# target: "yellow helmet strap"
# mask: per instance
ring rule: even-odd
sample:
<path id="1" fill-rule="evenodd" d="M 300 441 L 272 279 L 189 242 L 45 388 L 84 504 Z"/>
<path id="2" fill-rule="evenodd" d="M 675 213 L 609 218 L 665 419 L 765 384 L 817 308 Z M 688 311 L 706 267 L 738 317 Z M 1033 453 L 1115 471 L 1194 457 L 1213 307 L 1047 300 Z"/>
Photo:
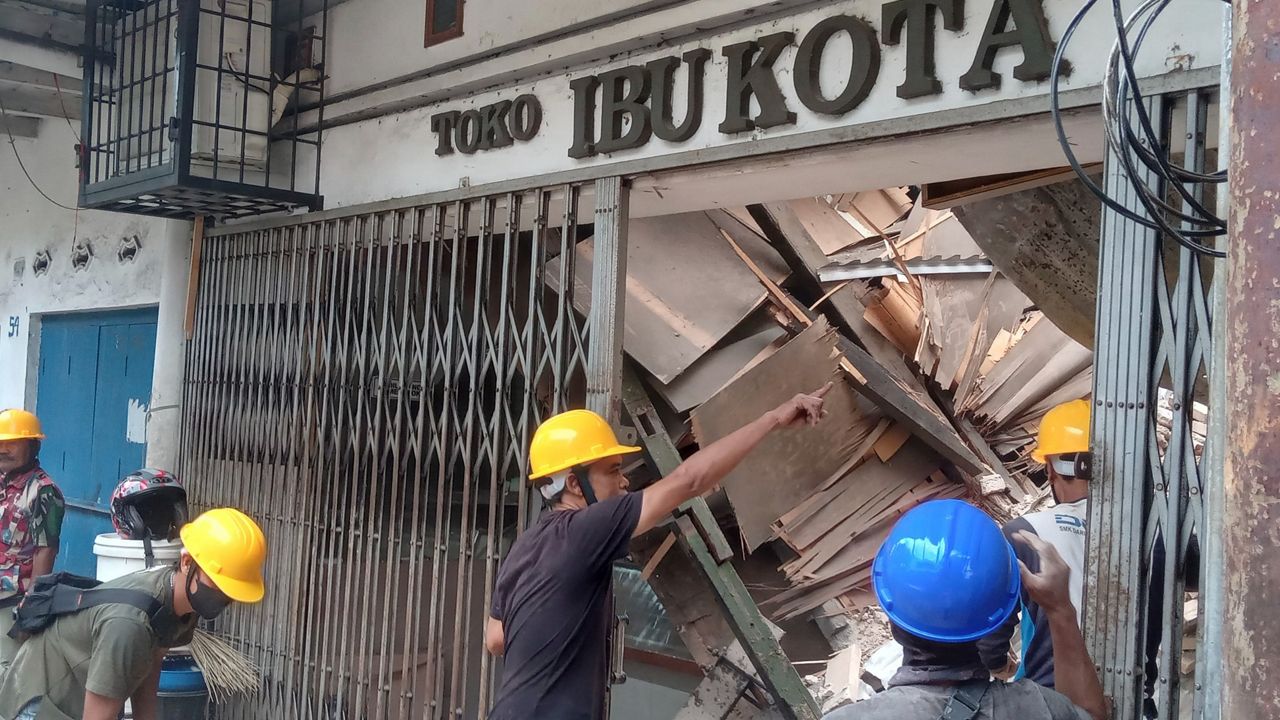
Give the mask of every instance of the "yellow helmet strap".
<path id="1" fill-rule="evenodd" d="M 588 506 L 594 504 L 598 501 L 590 481 L 589 468 L 584 465 L 578 465 L 573 468 L 573 474 L 577 477 L 579 486 Z"/>

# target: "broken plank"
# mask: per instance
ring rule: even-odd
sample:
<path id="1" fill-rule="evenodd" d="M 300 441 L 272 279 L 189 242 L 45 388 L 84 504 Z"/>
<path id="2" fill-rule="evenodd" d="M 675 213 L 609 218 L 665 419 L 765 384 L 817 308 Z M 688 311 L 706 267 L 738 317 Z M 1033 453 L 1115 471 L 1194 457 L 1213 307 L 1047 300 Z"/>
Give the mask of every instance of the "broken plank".
<path id="1" fill-rule="evenodd" d="M 930 398 L 920 390 L 912 389 L 873 357 L 869 352 L 845 335 L 839 335 L 838 346 L 847 361 L 841 364 L 853 380 L 861 393 L 881 407 L 885 413 L 909 426 L 914 434 L 918 435 L 964 471 L 973 474 L 980 472 L 983 464 L 964 443 Z M 806 265 L 778 227 L 769 208 L 753 205 L 749 209 L 795 275 L 819 288 L 814 268 Z M 791 302 L 788 309 L 808 317 L 812 315 Z M 893 345 L 885 340 L 900 363 L 901 359 Z"/>
<path id="2" fill-rule="evenodd" d="M 991 448 L 986 441 L 967 418 L 958 418 L 957 427 L 982 458 L 986 461 L 993 471 L 1003 478 L 1013 494 L 1015 501 L 1022 502 L 1026 497 L 1030 489 L 1024 486 L 1021 478 L 1009 472 L 999 457 Z"/>
<path id="3" fill-rule="evenodd" d="M 849 458 L 860 436 L 853 432 L 860 420 L 852 387 L 839 380 L 839 355 L 834 350 L 837 334 L 824 319 L 820 319 L 778 351 L 719 392 L 692 414 L 695 435 L 703 447 L 732 433 L 752 418 L 761 416 L 799 393 L 812 391 L 835 379 L 836 383 L 824 402 L 827 416 L 814 427 L 781 428 L 770 435 L 722 482 L 739 522 L 739 528 L 749 548 L 754 549 L 773 537 L 772 523 L 800 503 Z"/>
<path id="4" fill-rule="evenodd" d="M 643 567 L 640 575 L 641 579 L 647 582 L 666 555 L 677 540 L 677 534 L 673 532 L 669 532 L 666 537 Z"/>
<path id="5" fill-rule="evenodd" d="M 965 472 L 972 474 L 979 473 L 983 465 L 974 452 L 964 444 L 955 430 L 930 401 L 926 401 L 892 377 L 860 348 L 846 338 L 840 337 L 838 345 L 852 366 L 860 370 L 865 380 L 858 384 L 859 391 L 878 404 L 887 415 L 907 425 L 913 433 Z"/>
<path id="6" fill-rule="evenodd" d="M 683 413 L 703 403 L 740 374 L 743 368 L 759 361 L 774 342 L 785 336 L 785 331 L 765 315 L 758 313 L 750 317 L 731 334 L 697 360 L 682 374 L 670 382 L 657 388 L 675 410 Z"/>
<path id="7" fill-rule="evenodd" d="M 661 382 L 670 383 L 714 347 L 761 303 L 766 295 L 752 282 L 752 275 L 721 240 L 720 229 L 708 213 L 697 212 L 631 221 L 628 226 L 625 328 L 622 333 L 625 351 Z M 770 245 L 736 222 L 728 231 L 749 256 L 772 280 L 779 281 L 787 276 L 787 269 Z M 588 314 L 592 301 L 591 279 L 594 260 L 594 241 L 589 239 L 574 245 L 574 304 L 579 313 Z M 545 276 L 552 289 L 560 291 L 561 258 L 547 262 Z"/>
<path id="8" fill-rule="evenodd" d="M 806 226 L 805 219 L 789 203 L 770 203 L 765 205 L 750 205 L 747 209 L 770 244 L 782 257 L 797 280 L 797 294 L 804 303 L 813 303 L 825 294 L 818 276 L 819 269 L 828 264 L 828 259 Z M 826 303 L 824 312 L 834 324 L 867 349 L 868 353 L 892 374 L 900 379 L 912 377 L 902 357 L 892 343 L 864 320 L 865 306 L 849 293 L 836 293 Z"/>
<path id="9" fill-rule="evenodd" d="M 898 422 L 888 429 L 874 444 L 873 449 L 881 462 L 887 463 L 907 441 L 911 435 L 909 428 Z"/>

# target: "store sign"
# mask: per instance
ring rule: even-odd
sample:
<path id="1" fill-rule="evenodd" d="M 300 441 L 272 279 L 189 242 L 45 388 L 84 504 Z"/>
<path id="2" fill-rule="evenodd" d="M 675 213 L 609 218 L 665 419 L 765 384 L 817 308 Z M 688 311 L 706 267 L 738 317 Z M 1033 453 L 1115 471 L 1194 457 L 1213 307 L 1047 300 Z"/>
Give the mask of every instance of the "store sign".
<path id="1" fill-rule="evenodd" d="M 879 32 L 864 18 L 845 14 L 823 18 L 798 40 L 795 32 L 778 32 L 719 48 L 725 60 L 726 100 L 717 131 L 726 135 L 795 124 L 797 117 L 781 87 L 777 65 L 785 50 L 796 44 L 790 75 L 796 98 L 811 113 L 841 117 L 859 107 L 880 79 L 882 46 L 903 46 L 906 70 L 895 92 L 900 99 L 911 99 L 943 93 L 936 71 L 935 52 L 939 19 L 943 30 L 957 34 L 964 29 L 964 0 L 895 0 L 882 5 Z M 576 160 L 645 146 L 654 136 L 672 143 L 686 142 L 698 132 L 706 113 L 704 93 L 706 68 L 713 54 L 708 48 L 697 49 L 574 79 L 568 84 L 573 98 L 573 129 L 568 155 Z M 1024 60 L 1013 69 L 1014 78 L 1027 83 L 1049 78 L 1055 45 L 1049 34 L 1042 0 L 995 0 L 966 72 L 959 79 L 959 88 L 973 92 L 1000 86 L 1002 78 L 993 68 L 1000 49 L 1019 48 Z M 532 94 L 466 111 L 433 114 L 430 124 L 438 139 L 437 155 L 505 147 L 537 136 L 541 119 L 540 105 Z M 852 43 L 852 53 L 838 74 L 844 79 L 839 88 L 822 88 L 824 54 L 829 43 L 842 36 Z M 685 74 L 684 116 L 677 121 L 672 110 L 678 71 Z"/>
<path id="2" fill-rule="evenodd" d="M 517 141 L 526 141 L 535 137 L 542 123 L 542 107 L 537 97 L 531 94 L 523 94 L 512 100 L 504 100 L 464 112 L 452 111 L 435 114 L 431 118 L 431 129 L 437 136 L 436 155 L 449 155 L 456 150 L 471 155 L 479 150 L 487 150 L 511 146 Z"/>

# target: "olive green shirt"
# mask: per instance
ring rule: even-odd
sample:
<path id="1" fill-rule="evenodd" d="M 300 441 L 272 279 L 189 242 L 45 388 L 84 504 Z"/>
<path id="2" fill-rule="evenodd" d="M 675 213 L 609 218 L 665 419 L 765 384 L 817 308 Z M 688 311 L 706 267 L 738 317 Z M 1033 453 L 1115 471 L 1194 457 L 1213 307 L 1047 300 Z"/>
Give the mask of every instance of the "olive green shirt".
<path id="1" fill-rule="evenodd" d="M 37 720 L 81 720 L 86 690 L 102 696 L 117 699 L 128 699 L 151 673 L 157 649 L 184 645 L 190 642 L 197 620 L 194 614 L 184 617 L 163 637 L 155 635 L 143 610 L 127 604 L 106 604 L 58 618 L 49 628 L 27 640 L 18 652 L 0 687 L 0 719 L 11 720 L 33 699 L 43 698 Z M 102 584 L 103 588 L 122 588 L 143 591 L 172 607 L 173 597 L 172 582 L 175 572 L 172 567 L 161 567 L 130 574 Z"/>

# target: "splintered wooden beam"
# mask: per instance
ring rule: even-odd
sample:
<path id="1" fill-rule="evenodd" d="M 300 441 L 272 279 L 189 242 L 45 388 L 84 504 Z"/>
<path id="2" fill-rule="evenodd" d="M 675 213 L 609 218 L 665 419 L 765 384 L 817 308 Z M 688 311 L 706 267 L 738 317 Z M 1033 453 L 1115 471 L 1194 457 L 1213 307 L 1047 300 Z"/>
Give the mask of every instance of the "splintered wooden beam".
<path id="1" fill-rule="evenodd" d="M 710 584 L 716 600 L 735 636 L 775 701 L 777 709 L 786 720 L 818 720 L 819 710 L 811 694 L 780 646 L 767 621 L 750 595 L 733 565 L 726 560 L 718 559 L 712 547 L 728 545 L 703 498 L 696 498 L 677 511 L 678 542 Z M 680 455 L 663 427 L 650 421 L 657 414 L 634 368 L 626 367 L 622 391 L 624 407 L 636 426 L 647 455 L 661 476 L 673 472 L 680 462 Z M 710 518 L 696 527 L 694 517 Z"/>
<path id="2" fill-rule="evenodd" d="M 983 473 L 986 467 L 973 451 L 964 443 L 933 402 L 923 392 L 911 389 L 845 334 L 840 333 L 837 348 L 844 354 L 846 371 L 861 393 L 877 404 L 887 414 L 905 425 L 963 471 L 975 475 Z M 754 205 L 748 209 L 774 247 L 783 257 L 801 284 L 816 298 L 823 295 L 815 268 L 804 260 L 778 226 L 771 211 L 764 206 Z M 812 321 L 813 313 L 790 297 L 786 292 L 753 268 L 757 276 L 774 297 L 790 312 L 807 324 Z M 740 256 L 745 255 L 727 234 L 722 233 L 730 244 L 735 246 Z M 836 323 L 847 329 L 848 322 Z M 866 309 L 860 309 L 858 319 L 862 320 L 861 314 Z"/>

